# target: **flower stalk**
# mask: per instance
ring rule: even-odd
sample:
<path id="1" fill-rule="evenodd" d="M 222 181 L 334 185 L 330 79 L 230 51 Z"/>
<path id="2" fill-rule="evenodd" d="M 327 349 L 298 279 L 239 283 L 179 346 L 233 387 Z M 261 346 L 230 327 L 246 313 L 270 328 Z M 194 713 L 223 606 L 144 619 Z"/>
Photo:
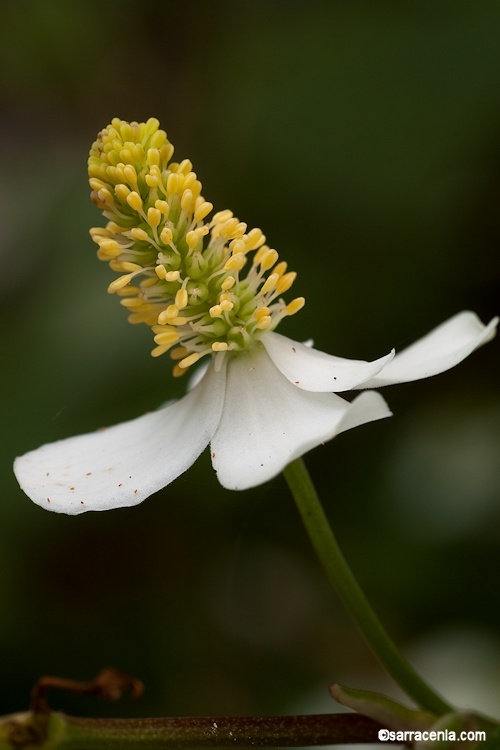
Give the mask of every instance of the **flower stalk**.
<path id="1" fill-rule="evenodd" d="M 371 607 L 340 549 L 303 460 L 299 458 L 288 465 L 283 472 L 316 553 L 329 579 L 341 600 L 374 654 L 387 671 L 405 692 L 411 698 L 423 709 L 439 715 L 447 713 L 452 709 L 423 679 L 405 658 L 387 633 Z"/>

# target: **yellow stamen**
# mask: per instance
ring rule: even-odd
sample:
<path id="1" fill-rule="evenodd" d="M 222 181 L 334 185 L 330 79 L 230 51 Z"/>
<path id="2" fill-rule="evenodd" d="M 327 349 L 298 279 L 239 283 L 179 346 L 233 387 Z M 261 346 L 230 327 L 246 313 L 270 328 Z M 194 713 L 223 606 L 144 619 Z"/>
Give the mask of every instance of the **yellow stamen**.
<path id="1" fill-rule="evenodd" d="M 190 189 L 186 189 L 183 193 L 181 199 L 181 206 L 182 210 L 187 211 L 191 209 L 193 202 L 193 194 Z"/>
<path id="2" fill-rule="evenodd" d="M 129 284 L 134 275 L 128 274 L 119 277 L 109 284 L 108 289 L 108 293 L 113 293 Z"/>
<path id="3" fill-rule="evenodd" d="M 126 199 L 130 207 L 135 211 L 139 211 L 142 209 L 143 203 L 141 196 L 135 190 L 129 193 Z"/>
<path id="4" fill-rule="evenodd" d="M 172 241 L 173 236 L 172 231 L 169 227 L 164 227 L 160 234 L 160 239 L 163 244 L 169 245 Z"/>
<path id="5" fill-rule="evenodd" d="M 146 241 L 146 242 L 150 240 L 150 238 L 146 231 L 140 228 L 135 227 L 130 230 L 130 234 L 131 238 L 132 238 L 139 241 Z"/>
<path id="6" fill-rule="evenodd" d="M 280 278 L 279 274 L 273 273 L 269 275 L 261 289 L 261 294 L 265 294 L 268 292 L 273 290 L 276 286 Z"/>
<path id="7" fill-rule="evenodd" d="M 269 270 L 276 262 L 279 257 L 277 251 L 273 249 L 269 249 L 263 256 L 260 261 L 260 263 L 262 270 Z"/>
<path id="8" fill-rule="evenodd" d="M 296 278 L 296 272 L 289 272 L 282 276 L 278 282 L 276 286 L 276 291 L 280 294 L 284 293 L 291 287 L 294 282 Z"/>
<path id="9" fill-rule="evenodd" d="M 233 270 L 240 271 L 244 266 L 246 262 L 246 257 L 244 253 L 238 253 L 231 256 L 226 262 L 224 266 L 224 270 Z"/>
<path id="10" fill-rule="evenodd" d="M 186 175 L 190 172 L 191 172 L 193 164 L 192 163 L 189 159 L 183 159 L 178 166 L 178 172 Z"/>
<path id="11" fill-rule="evenodd" d="M 113 197 L 111 193 L 107 188 L 103 188 L 98 191 L 97 195 L 98 197 L 103 203 L 111 205 L 114 203 Z"/>
<path id="12" fill-rule="evenodd" d="M 227 342 L 214 342 L 211 347 L 214 352 L 228 351 L 228 346 Z"/>
<path id="13" fill-rule="evenodd" d="M 260 318 L 269 316 L 270 312 L 269 308 L 267 307 L 261 307 L 256 310 L 253 314 L 255 318 L 260 319 Z"/>
<path id="14" fill-rule="evenodd" d="M 115 258 L 120 255 L 123 249 L 116 241 L 112 240 L 105 240 L 100 242 L 99 243 L 99 254 L 107 259 Z"/>
<path id="15" fill-rule="evenodd" d="M 137 174 L 134 167 L 130 164 L 127 164 L 124 168 L 125 177 L 128 183 L 135 188 L 137 188 Z M 142 206 L 142 200 L 141 203 Z"/>
<path id="16" fill-rule="evenodd" d="M 192 190 L 192 186 L 194 186 L 197 182 L 195 173 L 191 171 L 190 171 L 185 174 L 183 183 L 183 187 L 184 191 L 188 189 Z"/>
<path id="17" fill-rule="evenodd" d="M 186 357 L 178 363 L 179 368 L 186 369 L 199 360 L 202 355 L 195 352 Z"/>
<path id="18" fill-rule="evenodd" d="M 98 191 L 106 187 L 106 185 L 102 180 L 95 178 L 91 178 L 89 181 L 89 185 L 93 190 Z"/>
<path id="19" fill-rule="evenodd" d="M 118 297 L 134 296 L 141 293 L 141 288 L 136 286 L 127 285 L 121 289 L 117 290 L 116 293 Z"/>
<path id="20" fill-rule="evenodd" d="M 168 202 L 163 200 L 158 199 L 155 203 L 155 208 L 159 210 L 160 212 L 166 216 L 169 212 L 170 208 Z"/>
<path id="21" fill-rule="evenodd" d="M 174 305 L 169 305 L 166 309 L 161 312 L 158 317 L 158 324 L 162 324 L 170 322 L 178 316 L 178 308 Z"/>
<path id="22" fill-rule="evenodd" d="M 151 352 L 151 356 L 156 357 L 160 356 L 168 351 L 169 351 L 171 345 L 166 344 L 168 345 L 160 345 L 155 347 Z"/>
<path id="23" fill-rule="evenodd" d="M 236 281 L 234 277 L 232 276 L 228 276 L 223 282 L 221 285 L 222 290 L 227 291 L 232 288 Z"/>
<path id="24" fill-rule="evenodd" d="M 180 183 L 180 176 L 175 173 L 171 173 L 167 180 L 167 192 L 171 195 L 175 195 L 178 191 Z"/>
<path id="25" fill-rule="evenodd" d="M 182 345 L 171 350 L 170 355 L 171 358 L 175 360 L 179 360 L 184 358 L 188 355 L 188 350 L 184 347 Z"/>
<path id="26" fill-rule="evenodd" d="M 286 306 L 285 311 L 287 316 L 293 315 L 299 311 L 304 306 L 305 302 L 305 297 L 298 297 L 293 300 Z"/>
<path id="27" fill-rule="evenodd" d="M 265 242 L 265 236 L 259 228 L 253 228 L 247 235 L 245 239 L 247 250 L 254 250 L 262 246 Z"/>
<path id="28" fill-rule="evenodd" d="M 264 329 L 268 328 L 272 321 L 272 317 L 270 316 L 264 316 L 260 318 L 259 319 L 256 326 L 256 327 L 261 330 L 266 330 Z"/>
<path id="29" fill-rule="evenodd" d="M 205 201 L 199 205 L 196 209 L 194 213 L 194 220 L 197 222 L 201 221 L 211 212 L 213 208 L 213 204 Z"/>
<path id="30" fill-rule="evenodd" d="M 178 332 L 174 329 L 170 329 L 159 333 L 154 336 L 154 341 L 159 345 L 165 345 L 171 343 L 176 343 L 179 338 Z"/>
<path id="31" fill-rule="evenodd" d="M 233 234 L 233 236 L 238 237 L 240 237 L 244 235 L 246 231 L 247 227 L 247 223 L 243 222 L 239 222 L 235 228 Z"/>
<path id="32" fill-rule="evenodd" d="M 174 377 L 179 377 L 185 374 L 188 371 L 185 369 L 181 369 L 178 363 L 173 368 L 172 373 Z"/>
<path id="33" fill-rule="evenodd" d="M 240 239 L 230 241 L 230 248 L 233 255 L 239 253 L 247 253 L 248 248 L 244 241 Z"/>
<path id="34" fill-rule="evenodd" d="M 179 316 L 168 321 L 171 325 L 180 326 L 180 327 L 185 325 L 188 321 L 187 317 L 183 317 Z"/>
<path id="35" fill-rule="evenodd" d="M 148 208 L 147 216 L 148 224 L 153 228 L 157 228 L 160 223 L 162 218 L 162 214 L 160 210 L 156 208 Z"/>
<path id="36" fill-rule="evenodd" d="M 120 261 L 112 260 L 109 265 L 111 269 L 117 272 L 122 273 L 132 273 L 142 269 L 142 266 L 128 261 Z"/>
<path id="37" fill-rule="evenodd" d="M 124 202 L 126 201 L 131 192 L 130 188 L 127 185 L 123 184 L 117 184 L 115 187 L 115 192 L 120 199 Z"/>
<path id="38" fill-rule="evenodd" d="M 89 232 L 94 242 L 99 242 L 99 238 L 110 238 L 110 232 L 106 226 L 106 228 L 100 227 L 94 227 L 89 230 Z"/>
<path id="39" fill-rule="evenodd" d="M 147 311 L 148 312 L 142 312 L 137 313 L 133 313 L 128 316 L 127 320 L 132 324 L 136 324 L 143 323 L 150 326 L 154 323 L 155 319 L 155 313 Z"/>
<path id="40" fill-rule="evenodd" d="M 174 151 L 174 146 L 170 143 L 166 143 L 160 148 L 160 152 L 161 164 L 164 168 L 170 160 L 173 155 Z"/>
<path id="41" fill-rule="evenodd" d="M 140 308 L 144 306 L 144 299 L 136 296 L 131 297 L 126 297 L 120 300 L 120 304 L 128 309 Z"/>
<path id="42" fill-rule="evenodd" d="M 167 137 L 166 132 L 160 129 L 155 131 L 151 138 L 151 147 L 158 148 L 162 147 Z M 151 128 L 157 128 L 159 124 L 158 120 L 155 118 L 150 118 L 148 123 L 152 122 Z"/>
<path id="43" fill-rule="evenodd" d="M 186 289 L 179 289 L 176 294 L 175 299 L 175 306 L 180 310 L 184 309 L 188 304 L 188 294 Z"/>
<path id="44" fill-rule="evenodd" d="M 168 282 L 171 282 L 179 280 L 180 276 L 180 272 L 178 271 L 170 271 L 166 273 L 166 277 L 165 277 Z"/>
<path id="45" fill-rule="evenodd" d="M 149 148 L 147 154 L 147 161 L 149 167 L 155 166 L 159 166 L 160 162 L 160 152 L 155 148 Z"/>
<path id="46" fill-rule="evenodd" d="M 253 259 L 253 263 L 254 265 L 258 265 L 264 256 L 269 250 L 269 246 L 264 244 L 257 250 L 255 254 Z"/>
<path id="47" fill-rule="evenodd" d="M 281 262 L 277 264 L 273 270 L 273 273 L 277 273 L 280 277 L 286 272 L 287 266 L 288 265 L 285 261 L 281 261 Z"/>
<path id="48" fill-rule="evenodd" d="M 234 238 L 241 236 L 244 232 L 246 228 L 246 224 L 240 223 L 237 218 L 234 217 L 229 219 L 221 225 L 219 233 L 221 237 L 224 237 L 229 239 Z"/>
<path id="49" fill-rule="evenodd" d="M 199 236 L 196 231 L 191 231 L 187 233 L 185 238 L 189 248 L 194 249 L 198 243 L 199 241 Z"/>
<path id="50" fill-rule="evenodd" d="M 126 231 L 127 227 L 123 227 L 119 225 L 113 221 L 109 221 L 106 226 L 106 230 L 110 232 L 116 234 L 120 234 Z"/>
<path id="51" fill-rule="evenodd" d="M 215 224 L 219 224 L 223 223 L 232 217 L 233 217 L 233 212 L 227 209 L 216 213 L 213 217 L 212 222 Z"/>
<path id="52" fill-rule="evenodd" d="M 156 188 L 160 185 L 162 181 L 161 172 L 158 166 L 154 165 L 150 168 L 150 173 L 145 176 L 145 180 L 147 185 L 151 188 Z"/>

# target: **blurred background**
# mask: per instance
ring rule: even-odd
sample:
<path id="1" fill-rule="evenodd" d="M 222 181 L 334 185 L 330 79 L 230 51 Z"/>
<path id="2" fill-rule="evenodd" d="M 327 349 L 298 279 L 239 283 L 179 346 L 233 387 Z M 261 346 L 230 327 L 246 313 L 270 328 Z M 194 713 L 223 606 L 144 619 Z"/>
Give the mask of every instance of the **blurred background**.
<path id="1" fill-rule="evenodd" d="M 25 0 L 2 5 L 0 13 L 1 135 L 0 315 L 2 320 L 0 566 L 0 714 L 25 709 L 32 682 L 44 673 L 86 680 L 108 664 L 143 678 L 147 689 L 141 702 L 112 707 L 61 695 L 52 697 L 53 708 L 84 715 L 217 715 L 335 710 L 326 690 L 332 681 L 398 694 L 361 641 L 324 579 L 282 478 L 249 492 L 231 493 L 219 487 L 206 454 L 174 484 L 136 508 L 72 517 L 50 514 L 33 505 L 19 489 L 12 472 L 13 457 L 44 443 L 134 417 L 183 392 L 186 383 L 172 380 L 168 358 L 152 359 L 149 329 L 127 325 L 125 311 L 105 290 L 114 274 L 98 260 L 87 230 L 103 221 L 89 199 L 85 161 L 94 136 L 115 117 L 140 121 L 156 115 L 175 146 L 177 158 L 191 158 L 208 200 L 260 228 L 299 276 L 294 289 L 307 298 L 306 309 L 279 329 L 300 341 L 313 336 L 317 348 L 346 357 L 372 359 L 408 344 L 461 309 L 474 309 L 485 322 L 500 311 L 500 5 L 494 1 L 458 2 L 339 1 L 169 2 Z M 346 434 L 307 455 L 307 462 L 346 555 L 391 634 L 420 669 L 452 701 L 498 714 L 500 702 L 500 410 L 498 342 L 493 342 L 455 369 L 433 380 L 393 387 L 385 392 L 395 417 Z"/>

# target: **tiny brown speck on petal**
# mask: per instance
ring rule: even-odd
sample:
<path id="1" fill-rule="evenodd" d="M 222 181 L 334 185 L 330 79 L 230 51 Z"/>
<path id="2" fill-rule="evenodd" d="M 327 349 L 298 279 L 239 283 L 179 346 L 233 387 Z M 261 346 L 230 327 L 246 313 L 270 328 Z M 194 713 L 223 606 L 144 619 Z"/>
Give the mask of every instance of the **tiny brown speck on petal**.
<path id="1" fill-rule="evenodd" d="M 292 350 L 295 354 L 296 352 L 296 348 L 294 347 L 292 347 Z"/>
<path id="2" fill-rule="evenodd" d="M 47 498 L 47 502 L 50 503 L 51 502 L 50 498 Z"/>
<path id="3" fill-rule="evenodd" d="M 138 493 L 138 489 L 135 489 L 134 492 L 134 494 L 137 494 Z"/>
<path id="4" fill-rule="evenodd" d="M 75 487 L 70 487 L 70 490 L 73 491 L 75 490 Z"/>
<path id="5" fill-rule="evenodd" d="M 120 483 L 119 482 L 118 487 L 121 487 L 122 485 L 122 483 Z"/>
<path id="6" fill-rule="evenodd" d="M 86 476 L 88 476 L 92 475 L 92 472 L 87 472 Z"/>

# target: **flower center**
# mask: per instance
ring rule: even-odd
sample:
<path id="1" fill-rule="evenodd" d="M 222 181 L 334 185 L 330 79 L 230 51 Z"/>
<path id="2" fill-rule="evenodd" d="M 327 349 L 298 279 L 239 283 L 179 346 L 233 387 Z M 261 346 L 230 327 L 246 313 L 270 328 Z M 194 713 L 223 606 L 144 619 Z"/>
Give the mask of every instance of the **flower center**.
<path id="1" fill-rule="evenodd" d="M 295 313 L 305 304 L 302 296 L 287 304 L 279 297 L 292 286 L 297 273 L 287 271 L 287 263 L 278 261 L 278 253 L 266 245 L 262 231 L 257 228 L 250 230 L 228 210 L 220 211 L 207 220 L 214 207 L 201 196 L 202 186 L 187 158 L 179 163 L 170 161 L 174 150 L 156 119 L 150 118 L 146 123 L 126 122 L 116 118 L 98 136 L 91 149 L 88 164 L 91 198 L 108 220 L 106 228 L 91 228 L 91 237 L 99 245 L 98 257 L 120 274 L 107 289 L 121 297 L 121 304 L 128 309 L 130 323 L 145 323 L 152 328 L 156 345 L 151 354 L 157 356 L 169 351 L 175 365 L 174 374 L 179 375 L 206 354 L 215 354 L 219 364 L 227 352 L 236 352 L 247 348 L 266 332 L 275 329 L 282 318 Z"/>

